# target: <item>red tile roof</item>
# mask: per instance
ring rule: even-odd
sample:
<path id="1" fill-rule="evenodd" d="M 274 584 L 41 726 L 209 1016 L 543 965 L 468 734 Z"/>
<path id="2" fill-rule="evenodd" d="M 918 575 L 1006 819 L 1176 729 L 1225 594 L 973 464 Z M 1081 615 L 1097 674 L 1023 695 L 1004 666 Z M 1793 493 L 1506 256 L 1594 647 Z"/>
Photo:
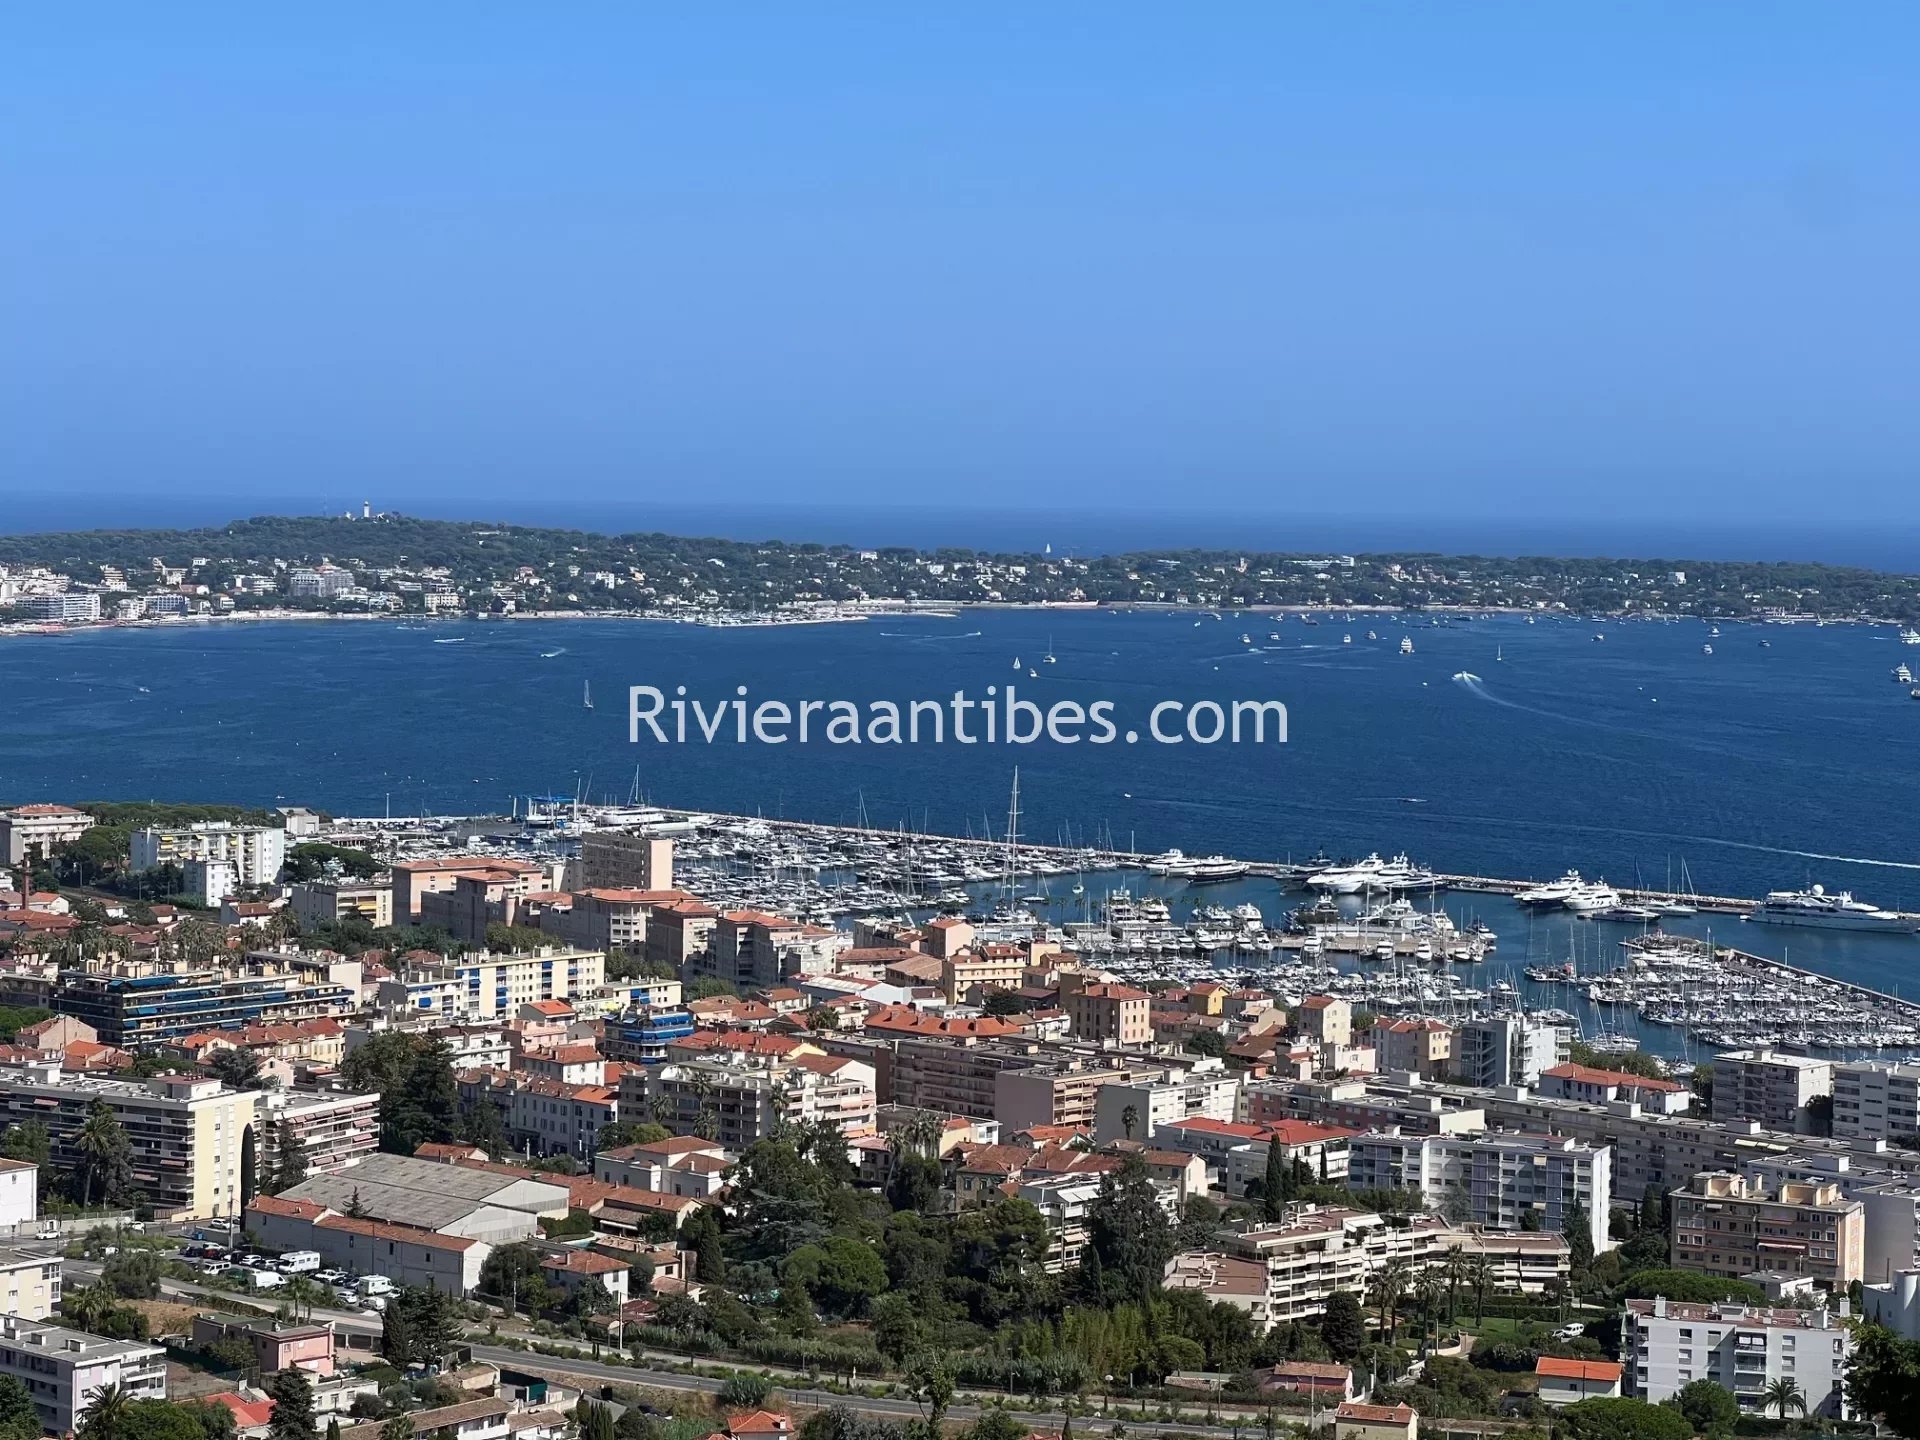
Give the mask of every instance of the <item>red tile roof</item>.
<path id="1" fill-rule="evenodd" d="M 1605 1383 L 1619 1382 L 1624 1372 L 1621 1363 L 1542 1356 L 1536 1360 L 1536 1376 Z"/>
<path id="2" fill-rule="evenodd" d="M 1567 1063 L 1542 1071 L 1543 1078 L 1564 1079 L 1578 1083 L 1640 1089 L 1657 1092 L 1679 1092 L 1686 1088 L 1682 1084 L 1668 1080 L 1646 1078 L 1626 1072 L 1613 1071 L 1574 1063 Z"/>

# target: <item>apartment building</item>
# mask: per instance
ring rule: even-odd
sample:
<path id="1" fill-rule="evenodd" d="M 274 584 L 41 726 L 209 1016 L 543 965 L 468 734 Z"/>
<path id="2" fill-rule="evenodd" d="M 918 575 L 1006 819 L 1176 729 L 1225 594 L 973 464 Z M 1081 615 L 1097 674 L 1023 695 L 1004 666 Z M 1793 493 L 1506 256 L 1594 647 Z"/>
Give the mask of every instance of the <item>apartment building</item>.
<path id="1" fill-rule="evenodd" d="M 57 593 L 28 595 L 21 601 L 29 618 L 65 623 L 91 622 L 101 619 L 101 596 L 96 592 L 69 591 Z"/>
<path id="2" fill-rule="evenodd" d="M 663 891 L 674 889 L 674 843 L 671 838 L 615 831 L 585 833 L 581 838 L 577 877 L 569 875 L 572 888 L 606 888 Z"/>
<path id="3" fill-rule="evenodd" d="M 1818 1133 L 1815 1106 L 1833 1095 L 1835 1065 L 1831 1060 L 1783 1053 L 1761 1048 L 1718 1054 L 1713 1061 L 1712 1117 L 1720 1121 L 1755 1121 L 1766 1127 L 1800 1134 Z"/>
<path id="4" fill-rule="evenodd" d="M 1446 1097 L 1417 1088 L 1384 1092 L 1375 1090 L 1366 1076 L 1331 1080 L 1272 1080 L 1249 1083 L 1242 1092 L 1240 1119 L 1257 1124 L 1292 1118 L 1364 1131 L 1397 1127 L 1405 1133 L 1463 1134 L 1487 1129 L 1485 1111 L 1465 1105 L 1450 1105 Z"/>
<path id="5" fill-rule="evenodd" d="M 1838 1063 L 1833 1069 L 1832 1132 L 1835 1138 L 1893 1142 L 1911 1141 L 1920 1135 L 1920 1064 L 1858 1061 Z"/>
<path id="6" fill-rule="evenodd" d="M 847 938 L 842 932 L 756 911 L 736 911 L 720 913 L 712 933 L 709 953 L 693 957 L 696 966 L 704 962 L 714 975 L 744 988 L 768 988 L 796 976 L 833 971 L 836 954 L 845 947 Z"/>
<path id="7" fill-rule="evenodd" d="M 62 1296 L 63 1262 L 61 1255 L 54 1251 L 17 1247 L 0 1247 L 0 1313 L 26 1320 L 46 1320 L 57 1311 Z"/>
<path id="8" fill-rule="evenodd" d="M 168 863 L 183 865 L 189 861 L 222 861 L 232 866 L 239 885 L 266 885 L 275 882 L 285 861 L 285 832 L 280 827 L 236 824 L 231 822 L 199 822 L 183 827 L 148 827 L 129 836 L 129 866 L 134 872 L 146 871 Z"/>
<path id="9" fill-rule="evenodd" d="M 1809 1277 L 1827 1289 L 1844 1291 L 1853 1280 L 1864 1280 L 1864 1204 L 1844 1197 L 1838 1184 L 1790 1180 L 1770 1189 L 1764 1182 L 1726 1171 L 1702 1172 L 1669 1196 L 1671 1251 L 1674 1266 L 1732 1278 L 1766 1272 Z"/>
<path id="10" fill-rule="evenodd" d="M 288 592 L 292 598 L 325 600 L 339 597 L 355 586 L 352 570 L 324 563 L 313 567 L 299 567 L 290 571 L 287 582 Z"/>
<path id="11" fill-rule="evenodd" d="M 52 1164 L 67 1169 L 81 1160 L 77 1139 L 95 1100 L 105 1105 L 128 1132 L 134 1188 L 142 1191 L 159 1219 L 176 1221 L 238 1215 L 242 1205 L 242 1155 L 246 1133 L 254 1126 L 259 1092 L 226 1090 L 217 1080 L 193 1075 L 163 1075 L 142 1081 L 63 1073 L 57 1060 L 0 1071 L 0 1125 L 37 1119 L 48 1126 Z"/>
<path id="12" fill-rule="evenodd" d="M 542 912 L 539 927 L 577 948 L 645 952 L 651 913 L 662 906 L 676 904 L 692 899 L 684 892 L 671 890 L 657 891 L 634 888 L 598 887 L 572 890 L 566 903 Z"/>
<path id="13" fill-rule="evenodd" d="M 293 1023 L 349 1015 L 360 1006 L 357 987 L 321 977 L 319 973 L 243 974 L 211 970 L 122 976 L 65 970 L 46 1002 L 58 1012 L 83 1021 L 96 1031 L 101 1043 L 135 1051 L 178 1041 L 204 1030 Z"/>
<path id="14" fill-rule="evenodd" d="M 680 1004 L 638 1007 L 604 1023 L 601 1047 L 607 1059 L 630 1064 L 653 1065 L 666 1061 L 670 1045 L 692 1035 L 696 1027 L 691 1012 Z"/>
<path id="15" fill-rule="evenodd" d="M 1492 1132 L 1469 1135 L 1409 1135 L 1391 1130 L 1364 1133 L 1348 1141 L 1348 1184 L 1355 1189 L 1412 1189 L 1420 1191 L 1431 1209 L 1496 1229 L 1522 1229 L 1524 1216 L 1532 1215 L 1542 1230 L 1560 1234 L 1579 1211 L 1596 1253 L 1612 1248 L 1608 1227 L 1612 1196 L 1612 1149 L 1565 1137 Z"/>
<path id="16" fill-rule="evenodd" d="M 987 992 L 995 990 L 1020 988 L 1026 964 L 1026 952 L 1023 947 L 1003 944 L 979 944 L 946 957 L 940 961 L 941 987 L 950 1004 L 982 1003 Z"/>
<path id="17" fill-rule="evenodd" d="M 602 1151 L 594 1157 L 594 1177 L 603 1184 L 705 1200 L 718 1194 L 733 1158 L 720 1144 L 694 1136 L 675 1136 L 668 1139 Z"/>
<path id="18" fill-rule="evenodd" d="M 1622 1339 L 1627 1394 L 1649 1403 L 1660 1404 L 1694 1381 L 1712 1381 L 1733 1392 L 1743 1412 L 1757 1416 L 1767 1413 L 1766 1388 L 1776 1380 L 1793 1380 L 1810 1420 L 1850 1420 L 1843 1385 L 1852 1342 L 1844 1318 L 1820 1306 L 1805 1310 L 1678 1302 L 1661 1297 L 1626 1300 Z"/>
<path id="19" fill-rule="evenodd" d="M 698 1135 L 732 1151 L 742 1151 L 784 1125 L 831 1124 L 850 1134 L 872 1128 L 876 1105 L 873 1067 L 856 1061 L 828 1055 L 802 1054 L 789 1058 L 734 1051 L 693 1060 L 676 1060 L 622 1074 L 619 1096 L 630 1114 L 655 1118 L 679 1135 Z"/>
<path id="20" fill-rule="evenodd" d="M 1695 1098 L 1688 1088 L 1676 1081 L 1657 1079 L 1565 1062 L 1545 1070 L 1538 1078 L 1539 1093 L 1544 1097 L 1600 1105 L 1622 1102 L 1636 1104 L 1649 1114 L 1685 1114 Z"/>
<path id="21" fill-rule="evenodd" d="M 1104 1145 L 1120 1139 L 1151 1141 L 1160 1125 L 1203 1117 L 1228 1123 L 1236 1119 L 1241 1083 L 1241 1072 L 1228 1072 L 1217 1060 L 1210 1065 L 1197 1065 L 1192 1069 L 1169 1068 L 1156 1071 L 1156 1077 L 1125 1081 L 1111 1080 L 1097 1091 L 1094 1120 L 1096 1141 Z"/>
<path id="22" fill-rule="evenodd" d="M 96 823 L 92 816 L 78 809 L 58 804 L 27 804 L 0 811 L 0 863 L 10 870 L 30 859 L 44 861 L 58 847 L 79 838 Z"/>
<path id="23" fill-rule="evenodd" d="M 1416 1271 L 1442 1263 L 1455 1250 L 1470 1260 L 1482 1256 L 1488 1260 L 1496 1289 L 1538 1294 L 1569 1276 L 1571 1252 L 1560 1235 L 1528 1232 L 1501 1234 L 1456 1226 L 1433 1214 L 1394 1218 L 1372 1212 L 1300 1205 L 1281 1223 L 1253 1227 L 1223 1238 L 1226 1253 L 1264 1263 L 1269 1271 L 1268 1310 L 1273 1324 L 1323 1315 L 1327 1302 L 1336 1291 L 1365 1295 L 1370 1278 L 1390 1261 L 1401 1260 Z"/>
<path id="24" fill-rule="evenodd" d="M 1367 1033 L 1367 1039 L 1375 1051 L 1377 1068 L 1384 1072 L 1404 1072 L 1432 1079 L 1448 1073 L 1453 1055 L 1454 1031 L 1445 1022 L 1429 1018 L 1379 1019 Z"/>
<path id="25" fill-rule="evenodd" d="M 1073 1037 L 1081 1042 L 1126 1047 L 1143 1047 L 1151 1044 L 1153 1032 L 1150 1014 L 1151 997 L 1147 991 L 1120 984 L 1094 983 L 1068 987 L 1064 976 L 1060 1002 L 1068 1017 Z"/>
<path id="26" fill-rule="evenodd" d="M 0 1157 L 0 1229 L 14 1230 L 33 1223 L 38 1217 L 39 1166 L 32 1162 Z"/>
<path id="27" fill-rule="evenodd" d="M 1556 1025 L 1521 1014 L 1481 1015 L 1462 1022 L 1455 1031 L 1451 1073 L 1459 1084 L 1478 1087 L 1534 1085 L 1544 1073 L 1566 1062 L 1571 1050 L 1571 1027 Z"/>
<path id="28" fill-rule="evenodd" d="M 256 1135 L 260 1172 L 274 1174 L 282 1162 L 282 1147 L 290 1137 L 298 1146 L 308 1174 L 332 1173 L 351 1167 L 379 1149 L 379 1094 L 272 1090 L 262 1092 Z"/>
<path id="29" fill-rule="evenodd" d="M 349 919 L 362 921 L 377 928 L 387 928 L 393 924 L 393 892 L 390 884 L 348 880 L 324 880 L 294 884 L 289 890 L 289 907 L 303 931 Z"/>
<path id="30" fill-rule="evenodd" d="M 507 1131 L 517 1149 L 528 1149 L 545 1156 L 566 1154 L 580 1160 L 590 1160 L 599 1148 L 599 1133 L 619 1120 L 618 1091 L 603 1084 L 574 1083 L 528 1075 L 514 1075 L 508 1084 Z"/>
<path id="31" fill-rule="evenodd" d="M 659 907 L 650 914 L 646 940 L 646 959 L 672 967 L 675 973 L 684 973 L 694 965 L 695 958 L 710 953 L 713 934 L 719 920 L 719 910 L 700 902 L 689 900 Z"/>
<path id="32" fill-rule="evenodd" d="M 130 1400 L 163 1400 L 167 1398 L 165 1351 L 157 1345 L 106 1338 L 9 1314 L 0 1318 L 0 1374 L 21 1381 L 32 1399 L 44 1431 L 59 1435 L 74 1434 L 80 1417 L 98 1393 L 114 1386 Z"/>
<path id="33" fill-rule="evenodd" d="M 467 856 L 396 861 L 389 867 L 393 894 L 391 909 L 396 925 L 418 924 L 423 922 L 423 908 L 430 896 L 449 896 L 462 878 L 491 880 L 498 875 L 501 889 L 520 898 L 552 888 L 550 875 L 545 867 L 530 862 L 504 858 Z"/>
<path id="34" fill-rule="evenodd" d="M 1313 995 L 1305 998 L 1293 1013 L 1292 1019 L 1297 1032 L 1314 1041 L 1324 1050 L 1344 1049 L 1352 1043 L 1352 1013 L 1350 1004 L 1342 998 L 1326 995 Z"/>
<path id="35" fill-rule="evenodd" d="M 537 951 L 502 954 L 471 953 L 456 960 L 424 961 L 380 982 L 377 1002 L 388 1015 L 443 1016 L 464 1021 L 508 1020 L 523 1006 L 534 1001 L 565 1000 L 596 991 L 605 983 L 605 954 L 580 950 L 543 948 Z"/>

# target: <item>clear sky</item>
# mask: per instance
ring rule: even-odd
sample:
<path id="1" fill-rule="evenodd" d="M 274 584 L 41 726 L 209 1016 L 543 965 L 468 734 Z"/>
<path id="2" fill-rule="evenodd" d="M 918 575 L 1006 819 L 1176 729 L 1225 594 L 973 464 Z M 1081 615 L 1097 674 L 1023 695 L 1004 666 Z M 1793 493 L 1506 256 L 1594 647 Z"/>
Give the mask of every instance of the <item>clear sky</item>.
<path id="1" fill-rule="evenodd" d="M 1109 509 L 1648 516 L 1911 520 L 1920 442 L 1920 7 L 1913 4 L 1102 4 L 11 6 L 0 26 L 8 79 L 0 89 L 0 491 L 232 493 L 257 510 L 366 496 L 487 502 L 926 503 Z"/>

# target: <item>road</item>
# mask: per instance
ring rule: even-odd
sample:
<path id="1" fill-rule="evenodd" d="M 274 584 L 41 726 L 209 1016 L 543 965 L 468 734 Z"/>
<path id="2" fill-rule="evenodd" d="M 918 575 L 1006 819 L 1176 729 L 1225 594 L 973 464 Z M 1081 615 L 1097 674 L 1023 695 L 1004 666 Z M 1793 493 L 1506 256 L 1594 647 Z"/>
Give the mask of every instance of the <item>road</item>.
<path id="1" fill-rule="evenodd" d="M 475 1359 L 519 1370 L 529 1369 L 630 1387 L 715 1393 L 723 1383 L 703 1376 L 609 1365 L 584 1358 L 576 1359 L 476 1344 L 471 1347 Z M 917 1419 L 923 1417 L 923 1408 L 909 1400 L 851 1395 L 783 1383 L 779 1388 L 789 1403 L 815 1409 L 844 1404 L 862 1413 L 892 1419 Z M 1122 1421 L 1132 1433 L 1174 1434 L 1216 1440 L 1246 1440 L 1261 1427 L 1255 1422 L 1242 1425 L 1239 1429 L 1176 1422 Z M 1060 1430 L 1066 1418 L 1061 1412 L 1020 1410 L 1012 1413 L 1031 1428 Z M 987 1407 L 957 1401 L 946 1411 L 946 1419 L 958 1422 L 977 1421 Z M 1075 1421 L 1091 1436 L 1109 1423 L 1098 1413 L 1079 1413 Z"/>

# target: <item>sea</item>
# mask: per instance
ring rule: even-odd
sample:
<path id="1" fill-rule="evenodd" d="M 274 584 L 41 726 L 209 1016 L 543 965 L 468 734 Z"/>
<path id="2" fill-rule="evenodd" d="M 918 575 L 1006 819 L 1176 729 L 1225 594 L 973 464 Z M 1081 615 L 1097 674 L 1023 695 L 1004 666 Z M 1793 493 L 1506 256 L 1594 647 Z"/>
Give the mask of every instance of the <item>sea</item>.
<path id="1" fill-rule="evenodd" d="M 1402 853 L 1445 872 L 1548 880 L 1571 868 L 1606 881 L 1741 896 L 1820 883 L 1884 906 L 1920 910 L 1920 706 L 1892 671 L 1920 658 L 1890 627 L 1596 620 L 1561 618 L 981 609 L 940 616 L 730 629 L 636 620 L 233 622 L 11 637 L 0 642 L 7 696 L 0 734 L 0 801 L 131 799 L 306 805 L 344 815 L 505 813 L 528 795 L 556 795 L 980 836 L 1003 834 L 1016 766 L 1026 839 L 1274 860 Z M 1043 706 L 1106 701 L 1139 743 L 929 744 L 740 743 L 730 720 L 711 741 L 631 740 L 627 696 L 634 685 L 703 700 L 879 702 L 1016 696 Z M 1908 984 L 1920 941 L 1750 925 L 1723 914 L 1671 925 L 1882 989 Z M 1460 893 L 1446 900 L 1458 919 L 1485 918 L 1502 932 L 1502 964 L 1611 956 L 1617 926 L 1527 917 L 1500 897 Z M 1154 704 L 1280 700 L 1289 719 L 1286 743 L 1153 744 L 1144 734 Z M 1207 898 L 1285 908 L 1272 882 L 1250 880 Z"/>

